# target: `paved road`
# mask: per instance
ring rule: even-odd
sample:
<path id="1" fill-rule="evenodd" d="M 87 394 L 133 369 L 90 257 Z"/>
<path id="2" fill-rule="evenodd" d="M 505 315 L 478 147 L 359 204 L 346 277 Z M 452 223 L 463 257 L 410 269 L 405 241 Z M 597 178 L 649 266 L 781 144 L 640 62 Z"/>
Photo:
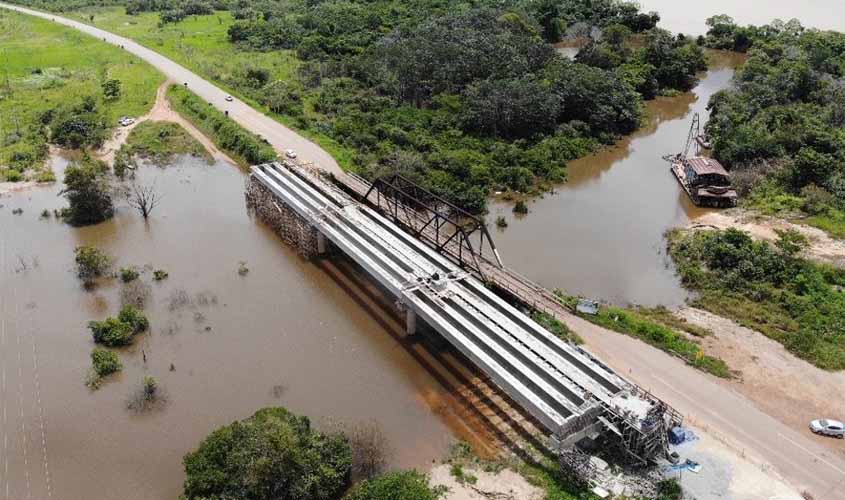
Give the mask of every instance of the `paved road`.
<path id="1" fill-rule="evenodd" d="M 721 437 L 738 450 L 747 450 L 749 457 L 774 466 L 783 477 L 797 488 L 809 491 L 816 500 L 845 500 L 845 460 L 835 456 L 812 438 L 786 426 L 759 410 L 748 400 L 712 378 L 687 366 L 678 360 L 641 342 L 598 327 L 576 317 L 571 317 L 565 322 L 584 339 L 591 350 L 610 365 L 661 397 L 710 433 Z M 228 110 L 232 118 L 247 129 L 264 137 L 279 151 L 289 148 L 297 150 L 303 160 L 312 162 L 324 169 L 339 173 L 339 167 L 332 157 L 318 146 L 240 101 L 226 102 L 224 91 L 167 58 L 130 40 L 79 22 L 44 13 L 6 4 L 0 2 L 0 6 L 40 17 L 73 27 L 126 49 L 157 68 L 174 81 L 187 82 L 190 89 L 221 110 Z"/>
<path id="2" fill-rule="evenodd" d="M 50 14 L 0 2 L 0 7 L 17 11 L 50 20 L 69 26 L 118 46 L 122 46 L 128 51 L 144 60 L 159 70 L 174 82 L 187 83 L 189 89 L 221 111 L 228 111 L 231 118 L 250 131 L 263 137 L 279 152 L 289 149 L 295 150 L 301 160 L 313 163 L 323 169 L 337 173 L 341 171 L 335 159 L 321 148 L 273 119 L 254 109 L 247 104 L 237 99 L 230 102 L 225 101 L 226 92 L 175 62 L 131 40 L 80 22 Z"/>

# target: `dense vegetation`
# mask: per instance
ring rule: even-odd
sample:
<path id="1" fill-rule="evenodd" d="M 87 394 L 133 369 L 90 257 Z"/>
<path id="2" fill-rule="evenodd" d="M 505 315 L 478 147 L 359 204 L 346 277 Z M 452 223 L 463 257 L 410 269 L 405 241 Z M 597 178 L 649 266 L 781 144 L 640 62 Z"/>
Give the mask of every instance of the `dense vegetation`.
<path id="1" fill-rule="evenodd" d="M 185 456 L 184 461 L 186 476 L 183 493 L 186 500 L 213 499 L 242 500 L 266 500 L 282 498 L 292 500 L 331 500 L 339 498 L 347 487 L 351 462 L 351 450 L 347 439 L 341 434 L 326 434 L 313 430 L 307 417 L 299 417 L 282 408 L 264 408 L 251 417 L 217 429 L 204 440 L 196 451 Z"/>
<path id="2" fill-rule="evenodd" d="M 635 6 L 618 2 L 572 2 L 564 6 L 551 2 L 439 2 L 428 0 L 401 2 L 383 0 L 374 2 L 266 2 L 254 12 L 235 11 L 236 22 L 228 29 L 229 41 L 254 50 L 271 48 L 294 51 L 300 61 L 297 81 L 274 81 L 259 67 L 245 72 L 241 90 L 276 113 L 295 117 L 300 128 L 320 130 L 353 151 L 352 165 L 370 177 L 388 171 L 400 171 L 470 210 L 481 211 L 490 188 L 528 191 L 539 180 L 563 180 L 566 162 L 637 128 L 641 118 L 641 100 L 666 88 L 687 89 L 704 62 L 700 49 L 656 29 L 648 35 L 647 48 L 634 50 L 628 44 L 632 32 L 653 28 L 656 16 L 640 16 Z M 560 40 L 566 30 L 591 27 L 596 25 L 617 36 L 612 44 L 601 42 L 602 49 L 614 53 L 617 66 L 586 57 L 574 63 L 557 54 L 548 42 Z"/>
<path id="3" fill-rule="evenodd" d="M 283 0 L 209 2 L 140 0 L 125 3 L 129 15 L 102 8 L 79 11 L 78 18 L 136 38 L 221 84 L 317 141 L 346 166 L 370 176 L 397 169 L 471 210 L 482 211 L 490 189 L 528 191 L 541 181 L 564 179 L 566 162 L 635 129 L 640 124 L 642 98 L 689 88 L 704 62 L 699 47 L 655 28 L 658 15 L 640 13 L 635 4 L 613 0 L 558 2 L 546 0 L 465 1 L 459 0 L 333 0 L 329 1 Z M 558 55 L 549 42 L 588 34 L 595 38 L 576 63 Z M 210 8 L 229 10 L 173 19 L 173 10 L 201 14 Z"/>
<path id="4" fill-rule="evenodd" d="M 2 55 L 3 80 L 0 84 L 0 180 L 15 181 L 29 179 L 44 181 L 55 180 L 44 164 L 49 143 L 71 148 L 84 148 L 99 145 L 121 115 L 140 115 L 153 103 L 155 89 L 163 77 L 146 65 L 117 48 L 99 42 L 94 38 L 40 19 L 0 9 L 0 44 L 4 49 Z"/>
<path id="5" fill-rule="evenodd" d="M 845 271 L 803 259 L 800 254 L 807 241 L 797 232 L 783 232 L 774 246 L 766 242 L 756 242 L 746 233 L 733 229 L 724 231 L 676 232 L 669 233 L 669 249 L 685 286 L 700 293 L 694 304 L 718 314 L 737 320 L 740 324 L 761 332 L 779 342 L 796 355 L 824 369 L 835 370 L 845 369 Z"/>
<path id="6" fill-rule="evenodd" d="M 735 75 L 733 88 L 715 94 L 709 103 L 712 113 L 707 129 L 713 139 L 714 155 L 732 170 L 741 194 L 748 196 L 748 205 L 770 212 L 803 212 L 809 216 L 808 222 L 838 237 L 845 237 L 845 63 L 845 34 L 804 29 L 795 21 L 756 27 L 739 28 L 724 16 L 712 20 L 707 44 L 741 49 L 750 47 L 748 62 Z"/>

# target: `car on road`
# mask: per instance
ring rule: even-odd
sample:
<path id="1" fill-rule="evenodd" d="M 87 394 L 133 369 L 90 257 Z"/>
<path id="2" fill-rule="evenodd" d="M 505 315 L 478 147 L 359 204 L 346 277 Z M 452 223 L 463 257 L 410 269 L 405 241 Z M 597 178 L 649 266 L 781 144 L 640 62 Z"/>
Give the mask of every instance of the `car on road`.
<path id="1" fill-rule="evenodd" d="M 811 431 L 818 434 L 836 437 L 841 439 L 845 438 L 845 423 L 839 421 L 828 419 L 819 419 L 811 421 L 809 426 Z"/>
<path id="2" fill-rule="evenodd" d="M 227 102 L 231 102 L 233 101 L 233 97 L 230 95 L 226 95 L 225 99 Z"/>
<path id="3" fill-rule="evenodd" d="M 288 158 L 292 159 L 296 159 L 298 155 L 297 154 L 294 150 L 290 149 L 286 149 L 288 150 L 285 150 L 285 156 Z"/>
<path id="4" fill-rule="evenodd" d="M 119 119 L 119 124 L 124 127 L 131 125 L 135 123 L 135 119 L 125 116 L 124 116 Z"/>

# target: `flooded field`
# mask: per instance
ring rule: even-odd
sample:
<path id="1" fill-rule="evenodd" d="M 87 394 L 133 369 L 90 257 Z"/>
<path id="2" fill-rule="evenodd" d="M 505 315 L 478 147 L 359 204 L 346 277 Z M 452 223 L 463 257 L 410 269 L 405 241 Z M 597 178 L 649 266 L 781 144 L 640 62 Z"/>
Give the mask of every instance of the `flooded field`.
<path id="1" fill-rule="evenodd" d="M 707 117 L 706 105 L 711 95 L 729 84 L 734 68 L 740 61 L 739 56 L 713 55 L 711 68 L 692 92 L 671 98 L 659 98 L 648 103 L 648 124 L 632 135 L 610 148 L 568 164 L 568 182 L 558 187 L 555 192 L 528 203 L 530 212 L 526 217 L 512 214 L 512 202 L 495 201 L 490 205 L 490 220 L 501 215 L 507 219 L 508 227 L 493 234 L 506 264 L 549 288 L 561 288 L 570 293 L 594 297 L 623 304 L 630 303 L 673 306 L 683 303 L 687 295 L 680 284 L 665 250 L 664 234 L 666 230 L 686 223 L 691 217 L 704 212 L 692 204 L 669 171 L 668 164 L 660 157 L 682 150 L 694 112 L 700 113 L 704 124 Z"/>
<path id="2" fill-rule="evenodd" d="M 115 218 L 97 226 L 75 229 L 40 213 L 66 204 L 57 194 L 60 187 L 38 188 L 0 197 L 0 367 L 1 373 L 0 468 L 0 495 L 5 499 L 66 498 L 176 499 L 184 476 L 180 459 L 214 428 L 248 416 L 262 406 L 283 405 L 326 426 L 329 420 L 351 423 L 373 419 L 383 428 L 393 450 L 392 464 L 401 467 L 423 467 L 440 457 L 461 427 L 452 424 L 445 407 L 450 391 L 435 368 L 447 357 L 400 339 L 402 324 L 384 309 L 390 307 L 377 290 L 371 289 L 352 266 L 324 261 L 316 264 L 302 260 L 248 214 L 243 203 L 244 174 L 231 166 L 184 158 L 171 168 L 142 167 L 138 176 L 145 182 L 154 182 L 164 198 L 147 223 L 127 206 L 119 209 Z M 117 314 L 124 285 L 114 278 L 87 292 L 73 271 L 73 249 L 78 245 L 96 245 L 116 258 L 115 266 L 149 266 L 141 278 L 148 290 L 147 313 L 153 326 L 129 348 L 118 351 L 125 369 L 93 393 L 84 385 L 93 343 L 86 322 Z M 140 416 L 126 410 L 126 401 L 145 375 L 156 376 L 168 397 L 164 408 Z M 167 270 L 169 279 L 153 283 L 151 268 Z M 244 277 L 237 273 L 241 261 L 250 270 Z M 66 161 L 57 157 L 54 166 L 61 170 Z"/>

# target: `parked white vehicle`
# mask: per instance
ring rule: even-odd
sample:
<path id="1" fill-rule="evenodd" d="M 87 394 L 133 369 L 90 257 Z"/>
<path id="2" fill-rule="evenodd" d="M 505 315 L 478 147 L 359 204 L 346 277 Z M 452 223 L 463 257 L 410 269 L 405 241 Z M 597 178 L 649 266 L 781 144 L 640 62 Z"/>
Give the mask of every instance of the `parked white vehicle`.
<path id="1" fill-rule="evenodd" d="M 285 156 L 288 158 L 292 159 L 296 159 L 298 155 L 297 154 L 294 150 L 290 149 L 286 149 L 288 150 L 285 150 Z"/>
<path id="2" fill-rule="evenodd" d="M 135 123 L 135 119 L 128 117 L 124 116 L 119 119 L 119 123 L 120 125 L 125 127 L 131 125 Z"/>
<path id="3" fill-rule="evenodd" d="M 818 434 L 836 437 L 841 439 L 845 438 L 845 424 L 839 421 L 828 419 L 820 419 L 811 421 L 809 426 L 812 432 Z"/>
<path id="4" fill-rule="evenodd" d="M 231 95 L 227 95 L 225 98 L 225 99 L 227 102 L 231 102 L 233 101 L 233 97 Z"/>

